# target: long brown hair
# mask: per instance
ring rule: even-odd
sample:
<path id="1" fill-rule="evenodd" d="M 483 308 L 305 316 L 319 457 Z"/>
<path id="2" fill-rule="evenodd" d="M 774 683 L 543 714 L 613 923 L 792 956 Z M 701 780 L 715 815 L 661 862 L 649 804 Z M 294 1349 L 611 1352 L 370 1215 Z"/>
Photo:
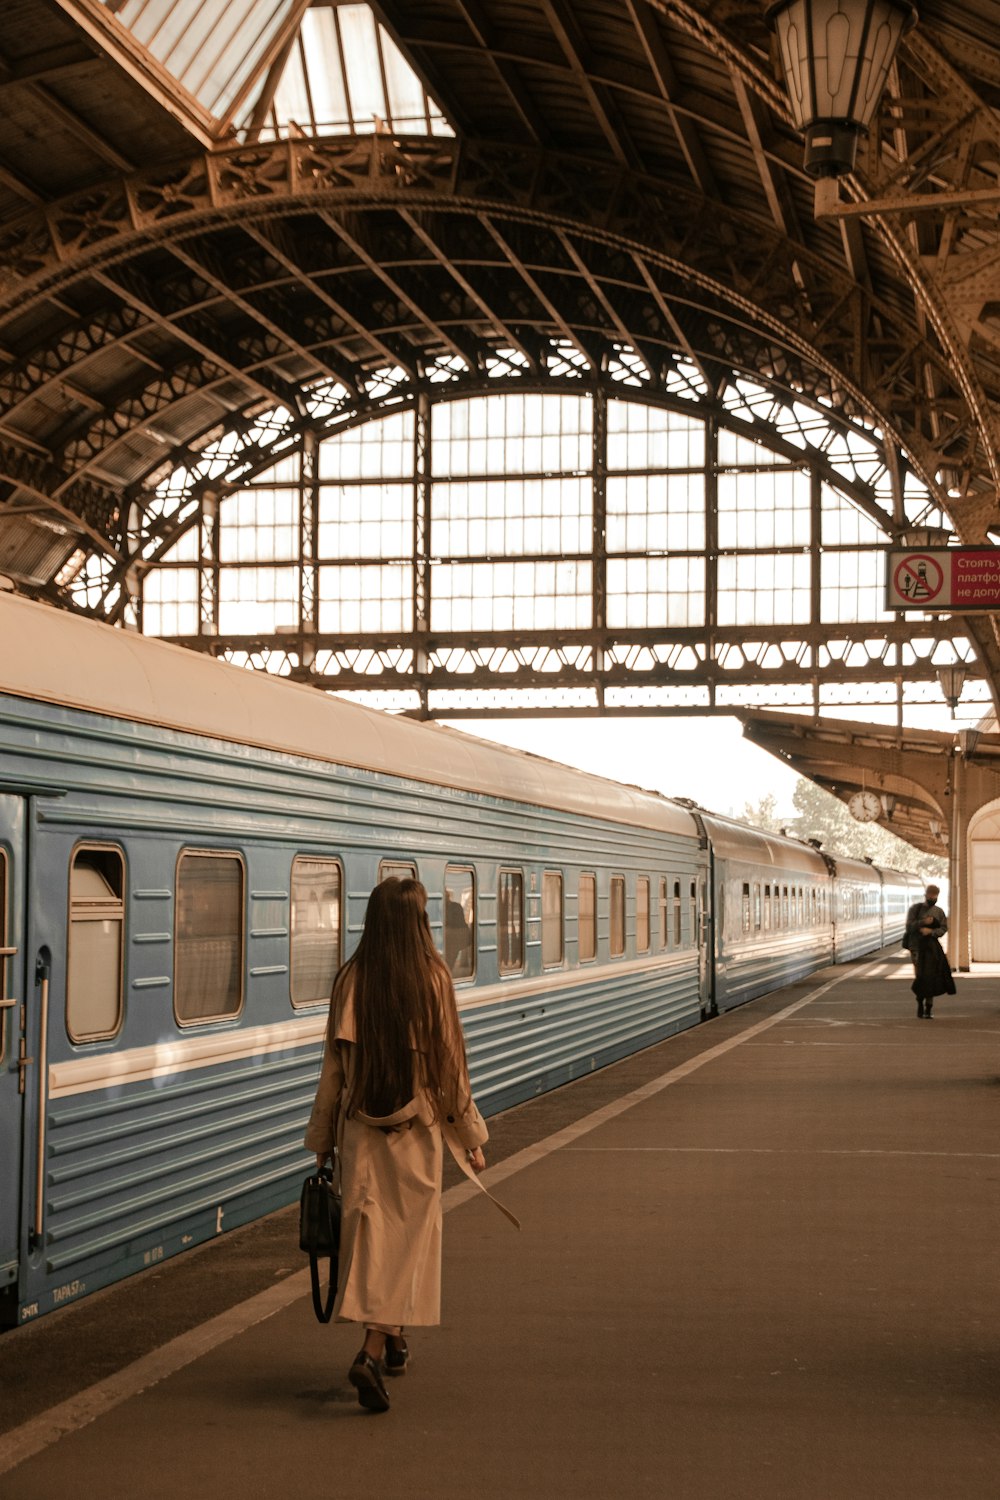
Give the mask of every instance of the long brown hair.
<path id="1" fill-rule="evenodd" d="M 349 1116 L 360 1110 L 377 1118 L 391 1114 L 412 1099 L 415 1087 L 424 1084 L 437 1115 L 463 1113 L 469 1102 L 465 1049 L 450 973 L 434 943 L 426 911 L 427 891 L 416 879 L 389 877 L 374 888 L 369 899 L 362 936 L 354 954 L 340 969 L 333 986 L 334 1012 L 348 982 L 353 985 L 357 1063 L 347 1109 Z M 420 1078 L 414 1075 L 414 1051 L 420 1055 Z"/>

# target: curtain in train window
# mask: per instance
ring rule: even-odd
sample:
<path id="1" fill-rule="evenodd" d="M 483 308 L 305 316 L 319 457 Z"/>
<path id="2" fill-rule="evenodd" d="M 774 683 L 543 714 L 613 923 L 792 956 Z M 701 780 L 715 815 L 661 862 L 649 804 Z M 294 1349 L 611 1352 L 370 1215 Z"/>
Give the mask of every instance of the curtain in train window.
<path id="1" fill-rule="evenodd" d="M 474 977 L 476 964 L 476 919 L 474 873 L 471 867 L 448 866 L 445 871 L 444 940 L 444 957 L 454 980 L 465 980 Z"/>
<path id="2" fill-rule="evenodd" d="M 517 972 L 523 968 L 524 955 L 523 902 L 523 875 L 519 872 L 504 870 L 499 873 L 498 894 L 498 966 L 501 973 Z"/>
<path id="3" fill-rule="evenodd" d="M 636 883 L 636 953 L 648 952 L 650 948 L 650 880 L 645 877 L 639 877 Z"/>
<path id="4" fill-rule="evenodd" d="M 542 898 L 542 963 L 546 968 L 562 964 L 564 955 L 563 924 L 563 879 L 561 873 L 546 871 L 543 875 Z"/>
<path id="5" fill-rule="evenodd" d="M 242 1006 L 244 934 L 244 868 L 238 854 L 185 852 L 178 861 L 175 940 L 174 1007 L 178 1023 L 188 1023 L 213 1020 L 238 1014 Z"/>
<path id="6" fill-rule="evenodd" d="M 659 882 L 659 940 L 661 950 L 668 948 L 668 884 L 666 878 L 661 878 Z"/>
<path id="7" fill-rule="evenodd" d="M 393 861 L 386 860 L 379 863 L 378 880 L 380 884 L 388 878 L 409 879 L 417 879 L 417 869 L 415 864 L 411 862 Z"/>
<path id="8" fill-rule="evenodd" d="M 614 957 L 623 955 L 625 950 L 625 886 L 624 877 L 611 877 L 610 886 L 610 954 Z"/>
<path id="9" fill-rule="evenodd" d="M 104 848 L 77 849 L 70 869 L 70 922 L 66 992 L 66 1027 L 71 1040 L 77 1042 L 107 1038 L 116 1034 L 122 1024 L 123 1000 L 124 862 L 119 850 Z"/>
<path id="10" fill-rule="evenodd" d="M 293 859 L 291 873 L 290 946 L 290 992 L 292 1005 L 298 1007 L 329 1001 L 333 980 L 341 961 L 341 870 L 335 860 L 299 856 Z"/>
<path id="11" fill-rule="evenodd" d="M 681 886 L 679 881 L 675 881 L 673 887 L 673 945 L 676 949 L 681 946 L 682 934 Z"/>
<path id="12" fill-rule="evenodd" d="M 580 962 L 593 960 L 596 956 L 597 945 L 596 922 L 596 877 L 592 874 L 581 874 L 578 889 L 578 954 Z"/>

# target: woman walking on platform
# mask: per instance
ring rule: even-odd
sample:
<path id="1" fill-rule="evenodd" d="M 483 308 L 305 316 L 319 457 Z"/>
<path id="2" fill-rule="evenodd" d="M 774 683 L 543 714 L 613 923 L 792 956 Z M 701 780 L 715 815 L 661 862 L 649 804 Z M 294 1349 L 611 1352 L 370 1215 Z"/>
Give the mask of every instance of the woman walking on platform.
<path id="1" fill-rule="evenodd" d="M 384 1376 L 403 1376 L 410 1356 L 403 1328 L 440 1322 L 441 1230 L 441 1180 L 444 1143 L 469 1176 L 486 1168 L 482 1149 L 489 1134 L 471 1095 L 464 1043 L 451 976 L 434 943 L 426 913 L 426 890 L 417 880 L 388 878 L 371 892 L 361 942 L 335 978 L 322 1071 L 305 1141 L 321 1167 L 336 1149 L 343 1203 L 336 1319 L 364 1325 L 364 1343 L 348 1372 L 362 1406 L 371 1412 L 389 1409 Z"/>
<path id="2" fill-rule="evenodd" d="M 917 1000 L 917 1018 L 932 1018 L 933 999 L 940 994 L 956 994 L 952 972 L 939 940 L 948 930 L 947 916 L 937 904 L 939 888 L 928 884 L 924 901 L 915 903 L 907 914 L 904 944 L 909 950 L 914 964 L 915 978 L 911 988 Z"/>

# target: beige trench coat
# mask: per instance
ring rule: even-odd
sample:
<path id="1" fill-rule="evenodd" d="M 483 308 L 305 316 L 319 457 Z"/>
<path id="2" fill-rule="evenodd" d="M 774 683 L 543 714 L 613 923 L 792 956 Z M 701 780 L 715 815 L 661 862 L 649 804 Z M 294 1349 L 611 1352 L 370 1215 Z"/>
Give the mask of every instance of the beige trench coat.
<path id="1" fill-rule="evenodd" d="M 444 1136 L 462 1163 L 463 1153 L 487 1142 L 488 1130 L 474 1102 L 463 1114 L 436 1121 L 429 1097 L 421 1091 L 398 1113 L 376 1121 L 365 1115 L 345 1116 L 347 1086 L 354 1063 L 355 1040 L 353 994 L 348 990 L 336 1013 L 331 1014 L 319 1084 L 305 1139 L 308 1150 L 331 1155 L 336 1145 L 342 1200 L 342 1218 L 338 1289 L 333 1313 L 338 1321 L 406 1327 L 436 1325 L 440 1320 L 441 1242 L 441 1189 Z"/>

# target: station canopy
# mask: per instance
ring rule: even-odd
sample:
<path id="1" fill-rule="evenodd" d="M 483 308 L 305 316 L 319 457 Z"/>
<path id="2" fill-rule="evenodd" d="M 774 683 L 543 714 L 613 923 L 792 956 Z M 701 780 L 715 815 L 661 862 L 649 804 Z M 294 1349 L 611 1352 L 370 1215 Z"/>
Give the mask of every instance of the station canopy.
<path id="1" fill-rule="evenodd" d="M 961 670 L 970 712 L 996 704 L 1000 651 L 994 616 L 898 621 L 878 603 L 879 561 L 890 546 L 1000 538 L 1000 249 L 1000 4 L 926 0 L 902 47 L 876 120 L 833 211 L 818 215 L 762 0 L 388 0 L 378 5 L 272 0 L 5 0 L 0 28 L 0 572 L 25 593 L 329 687 L 383 689 L 410 711 L 456 713 L 455 674 L 487 712 L 505 679 L 528 695 L 550 685 L 564 710 L 732 711 L 740 705 L 896 712 L 940 691 L 941 672 Z"/>

